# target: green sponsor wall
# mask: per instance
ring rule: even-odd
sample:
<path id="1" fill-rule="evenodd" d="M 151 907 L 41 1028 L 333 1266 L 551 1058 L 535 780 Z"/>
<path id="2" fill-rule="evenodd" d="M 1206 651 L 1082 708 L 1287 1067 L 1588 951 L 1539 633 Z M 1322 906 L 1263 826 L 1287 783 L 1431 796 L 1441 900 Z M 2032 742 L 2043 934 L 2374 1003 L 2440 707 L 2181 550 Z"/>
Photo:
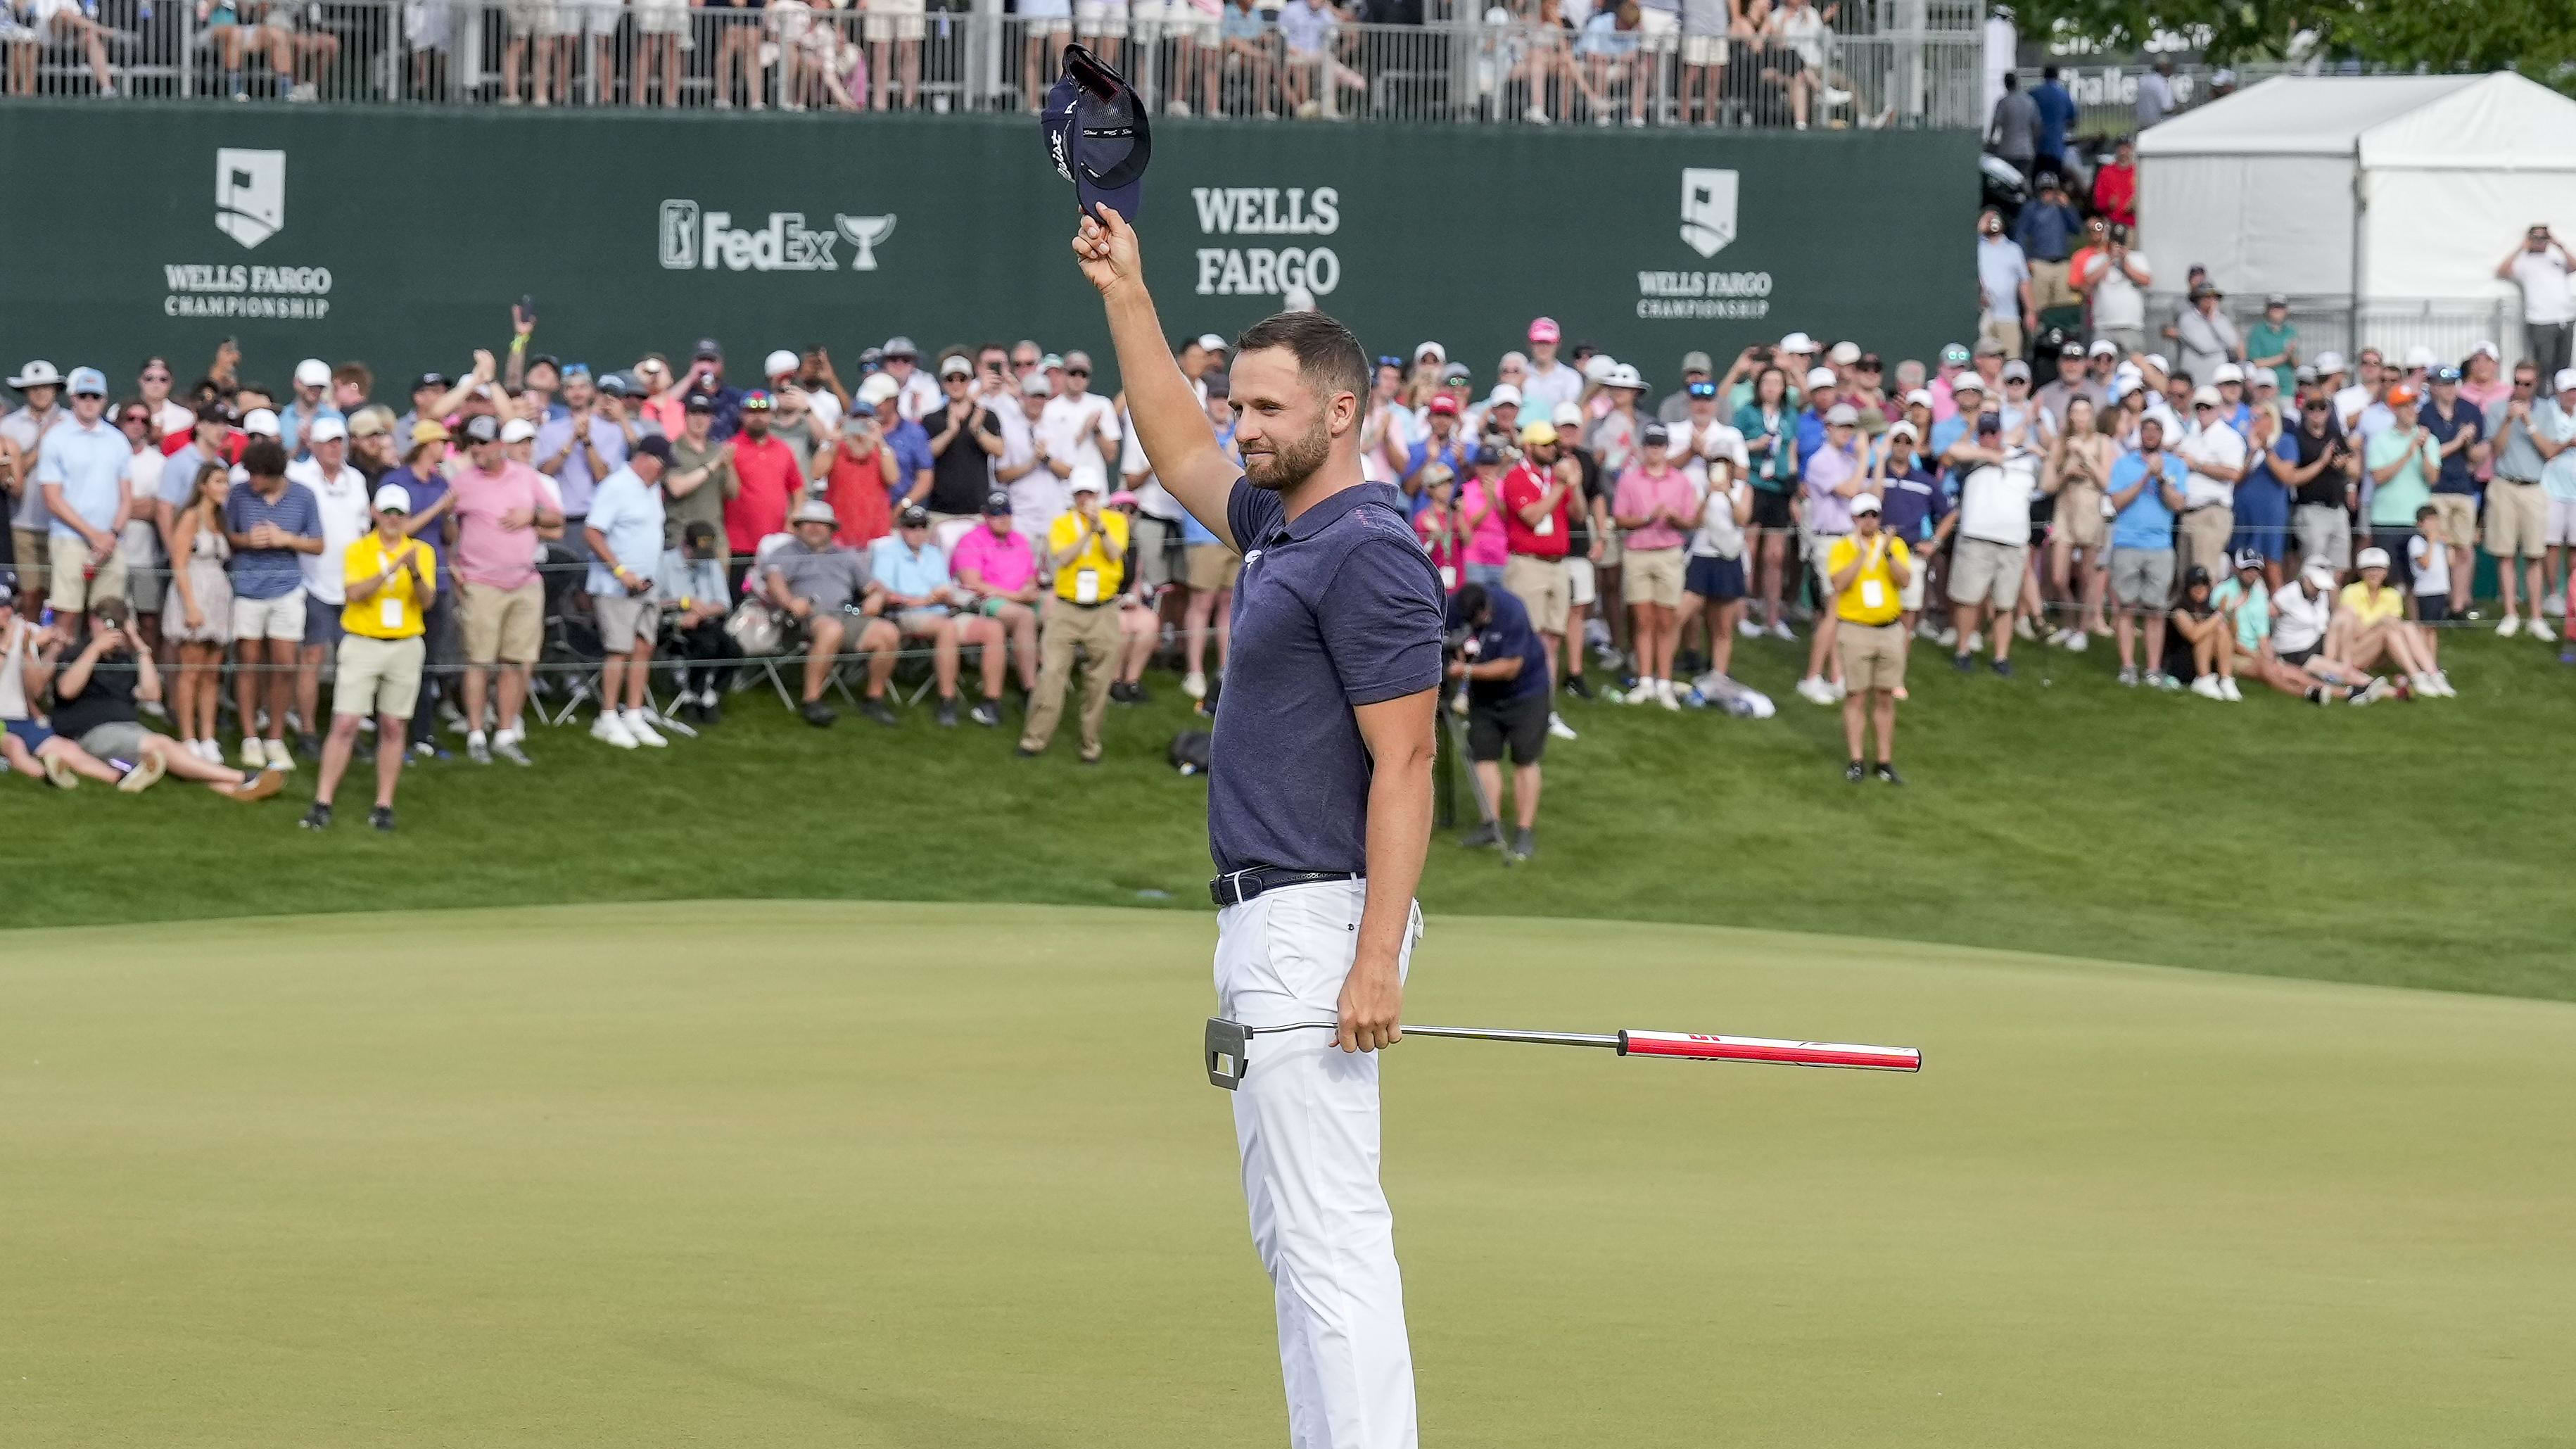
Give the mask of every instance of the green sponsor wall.
<path id="1" fill-rule="evenodd" d="M 645 114 L 14 103 L 0 109 L 0 361 L 100 365 L 122 386 L 146 354 L 169 354 L 184 383 L 228 335 L 241 339 L 245 376 L 283 387 L 297 358 L 364 359 L 388 380 L 507 342 L 507 304 L 526 293 L 540 302 L 540 348 L 604 368 L 718 337 L 739 381 L 770 348 L 826 344 L 846 366 L 868 342 L 907 333 L 923 345 L 1027 337 L 1100 351 L 1105 328 L 1067 252 L 1074 204 L 1023 118 L 659 117 Z M 1974 137 L 1938 132 L 1763 134 L 1183 123 L 1160 126 L 1141 233 L 1168 329 L 1229 333 L 1277 308 L 1286 285 L 1301 278 L 1378 353 L 1439 337 L 1490 380 L 1493 361 L 1542 312 L 1672 387 L 1679 354 L 1696 346 L 1721 356 L 1794 328 L 1920 358 L 1973 329 Z"/>

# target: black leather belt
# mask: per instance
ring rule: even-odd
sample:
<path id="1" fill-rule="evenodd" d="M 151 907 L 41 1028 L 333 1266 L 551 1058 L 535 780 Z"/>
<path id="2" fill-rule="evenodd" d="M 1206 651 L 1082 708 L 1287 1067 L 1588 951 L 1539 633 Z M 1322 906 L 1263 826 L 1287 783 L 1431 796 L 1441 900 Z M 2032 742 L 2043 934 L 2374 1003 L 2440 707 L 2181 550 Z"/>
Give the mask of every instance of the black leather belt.
<path id="1" fill-rule="evenodd" d="M 1220 907 L 1243 904 L 1252 900 L 1269 890 L 1310 883 L 1359 880 L 1363 878 L 1358 872 L 1301 870 L 1266 866 L 1223 874 L 1210 881 L 1209 889 L 1212 902 Z"/>

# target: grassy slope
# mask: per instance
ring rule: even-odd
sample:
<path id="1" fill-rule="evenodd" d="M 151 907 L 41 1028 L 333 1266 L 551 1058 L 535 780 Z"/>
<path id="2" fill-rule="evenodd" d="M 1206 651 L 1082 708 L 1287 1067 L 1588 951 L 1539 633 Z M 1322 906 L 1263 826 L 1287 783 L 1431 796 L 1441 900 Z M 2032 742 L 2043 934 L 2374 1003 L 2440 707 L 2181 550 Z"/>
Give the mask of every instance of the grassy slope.
<path id="1" fill-rule="evenodd" d="M 2560 886 L 2576 827 L 2560 789 L 2576 705 L 2549 648 L 2459 631 L 2448 660 L 2464 699 L 2325 711 L 2268 694 L 2235 707 L 2116 689 L 2106 651 L 2075 657 L 2025 646 L 2022 678 L 1960 680 L 1926 659 L 1901 725 L 1905 791 L 1842 784 L 1838 716 L 1787 694 L 1804 652 L 1769 643 L 1742 651 L 1737 673 L 1783 700 L 1771 723 L 1578 705 L 1581 742 L 1552 748 L 1540 862 L 1506 877 L 1493 858 L 1436 848 L 1425 900 L 1436 911 L 1699 921 L 2062 952 L 2142 962 L 2576 999 L 2576 902 Z M 614 898 L 841 897 L 1133 904 L 1160 890 L 1180 909 L 1204 908 L 1203 785 L 1164 768 L 1161 747 L 1186 720 L 1168 678 L 1152 708 L 1113 711 L 1112 764 L 1078 769 L 1067 740 L 1039 763 L 1012 759 L 1007 735 L 933 730 L 923 710 L 892 734 L 854 719 L 817 734 L 746 693 L 716 737 L 654 756 L 620 756 L 571 729 L 538 735 L 538 771 L 444 765 L 408 777 L 399 837 L 376 839 L 350 819 L 328 839 L 294 831 L 292 798 L 249 810 L 168 784 L 143 800 L 0 787 L 0 861 L 17 887 L 0 896 L 0 926 Z"/>
<path id="2" fill-rule="evenodd" d="M 0 1414 L 9 1443 L 114 1446 L 801 1444 L 1016 1449 L 1277 1441 L 1280 1411 L 1267 1286 L 1245 1241 L 1224 1105 L 1192 1061 L 1207 996 L 1205 920 L 1155 913 L 780 903 L 746 929 L 717 907 L 655 906 L 58 931 L 0 937 L 0 1258 L 10 1263 Z M 1703 1067 L 1451 1042 L 1408 1043 L 1391 1061 L 1388 1181 L 1399 1214 L 1427 1437 L 1507 1449 L 1584 1444 L 2307 1446 L 2560 1443 L 2575 1416 L 2576 1250 L 2563 1227 L 2576 1169 L 2563 1087 L 2576 1021 L 2567 1005 L 2118 968 L 1927 947 L 1659 926 L 1436 918 L 1417 964 L 1416 1016 L 1522 1025 L 1709 1028 L 1922 1043 L 1921 1078 Z"/>

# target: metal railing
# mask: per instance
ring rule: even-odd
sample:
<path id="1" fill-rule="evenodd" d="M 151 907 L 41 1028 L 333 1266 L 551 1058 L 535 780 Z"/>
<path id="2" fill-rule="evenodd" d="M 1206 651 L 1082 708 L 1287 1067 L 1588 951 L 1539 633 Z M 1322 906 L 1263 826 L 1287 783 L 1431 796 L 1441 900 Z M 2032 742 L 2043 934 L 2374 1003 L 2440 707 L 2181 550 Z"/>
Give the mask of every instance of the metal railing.
<path id="1" fill-rule="evenodd" d="M 2502 299 L 2438 299 L 2376 298 L 2358 302 L 2342 294 L 2291 294 L 2288 320 L 2296 328 L 2298 361 L 2308 364 L 2329 350 L 2351 361 L 2362 347 L 2376 348 L 2390 362 L 2400 361 L 2411 348 L 2428 348 L 2440 364 L 2460 365 L 2480 342 L 2497 343 L 2508 368 L 2522 347 L 2518 304 Z M 2221 304 L 2243 338 L 2263 318 L 2263 297 L 2230 295 Z M 2149 293 L 2148 315 L 2159 327 L 2169 324 L 2187 306 L 2183 297 L 2173 293 Z M 2171 338 L 2151 338 L 2154 349 L 2176 357 Z"/>
<path id="2" fill-rule="evenodd" d="M 1 0 L 0 44 L 0 93 L 392 104 L 1024 112 L 1044 95 L 1060 44 L 1078 38 L 1123 68 L 1157 111 L 1173 115 L 1574 124 L 1973 128 L 1980 123 L 1982 72 L 1975 0 L 1863 0 L 1825 28 L 1701 35 L 1643 28 L 1578 30 L 1489 9 L 1482 18 L 1405 25 L 1304 23 L 1304 10 L 1202 9 L 1200 0 L 1083 3 L 1080 18 L 927 8 L 925 0 L 772 0 L 762 9 L 691 5 L 684 0 L 293 0 L 66 0 L 39 20 Z"/>

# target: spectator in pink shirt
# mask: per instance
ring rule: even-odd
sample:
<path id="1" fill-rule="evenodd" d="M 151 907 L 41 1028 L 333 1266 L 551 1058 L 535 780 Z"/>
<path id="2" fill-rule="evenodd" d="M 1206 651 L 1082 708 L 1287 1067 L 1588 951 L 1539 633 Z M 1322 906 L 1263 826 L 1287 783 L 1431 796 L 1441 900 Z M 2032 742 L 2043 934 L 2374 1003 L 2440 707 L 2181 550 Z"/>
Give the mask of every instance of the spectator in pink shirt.
<path id="1" fill-rule="evenodd" d="M 1498 447 L 1479 445 L 1472 471 L 1460 490 L 1456 507 L 1455 536 L 1461 540 L 1457 552 L 1465 580 L 1500 588 L 1509 555 L 1501 489 L 1503 475 L 1511 461 Z"/>
<path id="2" fill-rule="evenodd" d="M 530 763 L 521 746 L 524 736 L 521 718 L 531 668 L 543 644 L 543 588 L 534 564 L 539 529 L 561 529 L 565 519 L 534 467 L 505 458 L 500 426 L 489 416 L 475 416 L 464 424 L 466 461 L 452 479 L 453 512 L 458 528 L 454 564 L 466 603 L 464 639 L 468 667 L 463 682 L 469 758 L 487 764 L 495 754 L 522 766 Z M 485 731 L 486 669 L 499 669 L 498 729 L 487 739 Z"/>
<path id="3" fill-rule="evenodd" d="M 1023 695 L 1034 692 L 1038 676 L 1037 605 L 1039 598 L 1037 564 L 1028 538 L 1014 528 L 1012 499 L 1007 491 L 996 487 L 983 503 L 981 525 L 958 537 L 950 567 L 959 590 L 971 598 L 961 633 L 962 644 L 980 648 L 983 701 L 971 713 L 979 724 L 999 725 L 1006 656 L 1014 663 Z"/>
<path id="4" fill-rule="evenodd" d="M 1668 428 L 1660 422 L 1649 422 L 1640 431 L 1639 459 L 1620 475 L 1613 500 L 1613 518 L 1623 530 L 1623 582 L 1630 618 L 1638 686 L 1627 698 L 1636 704 L 1651 700 L 1670 710 L 1681 708 L 1673 680 L 1673 662 L 1679 634 L 1679 612 L 1686 572 L 1683 545 L 1699 519 L 1699 495 L 1688 474 L 1671 465 Z"/>

